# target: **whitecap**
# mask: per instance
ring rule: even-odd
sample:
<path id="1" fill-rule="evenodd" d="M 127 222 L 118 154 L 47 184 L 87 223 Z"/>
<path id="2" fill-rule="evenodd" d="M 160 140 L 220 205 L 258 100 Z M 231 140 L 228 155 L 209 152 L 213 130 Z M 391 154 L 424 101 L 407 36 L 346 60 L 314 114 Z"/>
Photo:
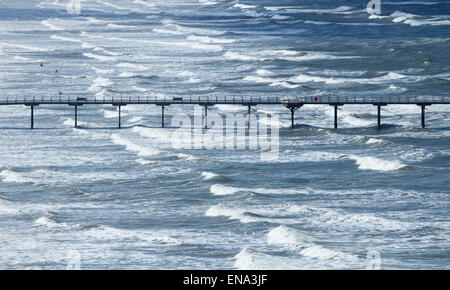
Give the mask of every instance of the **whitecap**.
<path id="1" fill-rule="evenodd" d="M 104 62 L 109 61 L 115 61 L 118 59 L 112 56 L 107 56 L 101 55 L 90 53 L 83 53 L 83 55 L 89 58 L 91 58 L 99 60 Z"/>
<path id="2" fill-rule="evenodd" d="M 406 167 L 406 165 L 397 160 L 386 160 L 370 156 L 365 156 L 349 155 L 348 157 L 353 160 L 356 161 L 356 165 L 357 163 L 359 169 L 363 170 L 386 171 L 394 171 Z"/>
<path id="3" fill-rule="evenodd" d="M 133 152 L 135 152 L 140 156 L 153 156 L 159 153 L 160 153 L 160 151 L 154 148 L 148 146 L 144 146 L 134 143 L 127 139 L 117 134 L 112 134 L 111 136 L 111 140 L 116 144 L 123 146 L 125 146 L 126 150 Z"/>
<path id="4" fill-rule="evenodd" d="M 210 192 L 214 195 L 229 195 L 237 193 L 242 191 L 246 191 L 246 189 L 239 188 L 220 184 L 215 184 L 210 186 Z"/>

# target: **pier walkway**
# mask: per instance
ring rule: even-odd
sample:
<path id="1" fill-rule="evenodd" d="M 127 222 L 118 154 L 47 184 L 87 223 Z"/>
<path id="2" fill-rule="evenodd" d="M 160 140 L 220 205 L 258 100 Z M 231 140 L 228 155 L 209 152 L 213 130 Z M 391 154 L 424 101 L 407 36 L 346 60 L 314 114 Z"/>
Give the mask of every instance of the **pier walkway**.
<path id="1" fill-rule="evenodd" d="M 399 104 L 418 105 L 421 109 L 421 126 L 425 129 L 425 110 L 427 106 L 439 104 L 450 104 L 450 97 L 432 96 L 409 97 L 405 96 L 367 97 L 349 97 L 317 96 L 307 97 L 303 96 L 299 97 L 284 97 L 266 96 L 262 97 L 224 96 L 212 96 L 188 97 L 184 96 L 170 97 L 153 97 L 149 96 L 137 97 L 106 97 L 102 98 L 92 97 L 70 97 L 59 96 L 55 97 L 28 97 L 6 98 L 0 99 L 0 106 L 13 105 L 24 105 L 31 108 L 31 129 L 34 129 L 34 108 L 40 105 L 66 105 L 74 107 L 75 127 L 77 127 L 78 113 L 78 107 L 85 105 L 110 105 L 118 107 L 119 128 L 121 128 L 121 107 L 128 105 L 156 105 L 162 107 L 161 122 L 163 128 L 165 107 L 171 105 L 199 105 L 204 107 L 204 123 L 206 129 L 208 107 L 220 104 L 242 105 L 247 106 L 249 116 L 251 107 L 261 105 L 282 105 L 289 109 L 291 114 L 292 128 L 294 128 L 294 122 L 295 112 L 304 105 L 329 105 L 334 107 L 334 128 L 338 129 L 338 107 L 346 105 L 373 105 L 377 107 L 377 115 L 378 127 L 381 128 L 381 108 L 388 105 Z"/>

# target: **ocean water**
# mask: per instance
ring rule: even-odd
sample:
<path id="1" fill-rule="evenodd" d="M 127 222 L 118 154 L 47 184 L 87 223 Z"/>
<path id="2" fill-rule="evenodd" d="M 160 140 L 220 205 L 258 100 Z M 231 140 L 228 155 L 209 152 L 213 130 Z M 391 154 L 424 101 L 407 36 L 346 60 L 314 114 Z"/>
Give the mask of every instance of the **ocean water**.
<path id="1" fill-rule="evenodd" d="M 172 145 L 174 128 L 160 128 L 160 107 L 135 105 L 122 108 L 122 130 L 117 130 L 117 109 L 111 106 L 84 106 L 79 108 L 79 128 L 73 129 L 73 110 L 67 106 L 40 106 L 35 108 L 35 130 L 29 130 L 29 108 L 18 106 L 0 106 L 0 269 L 64 269 L 74 251 L 79 254 L 82 269 L 364 269 L 368 265 L 367 252 L 377 251 L 383 269 L 448 269 L 450 264 L 450 107 L 443 105 L 427 106 L 427 129 L 420 128 L 420 108 L 412 105 L 392 105 L 382 108 L 382 130 L 376 128 L 376 107 L 343 105 L 339 112 L 339 130 L 333 130 L 333 108 L 329 106 L 305 106 L 296 112 L 296 129 L 290 129 L 290 112 L 282 106 L 260 106 L 252 108 L 254 113 L 270 113 L 279 115 L 279 159 L 260 160 L 260 150 L 176 150 Z M 101 98 L 115 96 L 411 96 L 450 96 L 450 1 L 381 1 L 382 15 L 369 15 L 365 9 L 368 1 L 265 1 L 176 0 L 162 1 L 88 0 L 81 2 L 81 14 L 68 13 L 65 1 L 0 1 L 0 98 L 32 96 L 77 96 Z M 246 113 L 246 106 L 221 106 L 208 108 L 213 114 Z M 182 114 L 193 114 L 194 106 L 174 106 L 167 107 L 166 119 Z"/>

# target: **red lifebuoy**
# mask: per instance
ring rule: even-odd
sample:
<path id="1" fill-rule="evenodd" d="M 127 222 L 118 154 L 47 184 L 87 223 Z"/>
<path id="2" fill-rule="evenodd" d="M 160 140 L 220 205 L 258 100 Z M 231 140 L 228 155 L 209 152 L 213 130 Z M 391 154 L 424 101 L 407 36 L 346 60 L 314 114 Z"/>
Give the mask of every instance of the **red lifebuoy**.
<path id="1" fill-rule="evenodd" d="M 317 102 L 318 101 L 318 97 L 316 96 L 313 98 L 314 102 Z"/>

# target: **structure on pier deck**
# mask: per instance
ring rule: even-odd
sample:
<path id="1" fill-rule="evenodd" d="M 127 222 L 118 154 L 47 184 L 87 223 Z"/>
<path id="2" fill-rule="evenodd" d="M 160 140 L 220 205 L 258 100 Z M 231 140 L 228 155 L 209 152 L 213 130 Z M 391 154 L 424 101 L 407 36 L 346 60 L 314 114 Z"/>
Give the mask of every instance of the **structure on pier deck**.
<path id="1" fill-rule="evenodd" d="M 129 97 L 95 98 L 67 97 L 60 96 L 56 97 L 37 97 L 7 98 L 0 101 L 0 105 L 24 105 L 31 108 L 31 129 L 34 129 L 34 107 L 41 105 L 68 105 L 74 107 L 75 127 L 77 127 L 78 117 L 78 107 L 85 105 L 112 105 L 118 107 L 119 128 L 121 128 L 121 107 L 128 105 L 154 105 L 161 106 L 162 111 L 161 115 L 162 119 L 161 126 L 165 127 L 164 117 L 165 111 L 165 107 L 171 105 L 199 105 L 204 107 L 204 128 L 207 128 L 207 121 L 208 107 L 219 104 L 231 104 L 248 106 L 249 124 L 250 127 L 250 119 L 251 107 L 259 105 L 282 105 L 289 109 L 291 113 L 292 128 L 295 128 L 295 112 L 303 106 L 307 104 L 322 105 L 329 105 L 334 107 L 334 128 L 338 129 L 338 107 L 346 105 L 373 105 L 377 107 L 377 118 L 378 128 L 381 128 L 381 107 L 394 104 L 403 104 L 416 105 L 421 107 L 421 126 L 425 129 L 425 111 L 427 106 L 438 104 L 450 104 L 450 97 L 434 96 L 409 97 L 403 96 L 394 97 L 390 96 L 386 97 L 334 97 L 330 96 L 300 97 L 235 97 L 237 96 L 213 97 Z"/>

